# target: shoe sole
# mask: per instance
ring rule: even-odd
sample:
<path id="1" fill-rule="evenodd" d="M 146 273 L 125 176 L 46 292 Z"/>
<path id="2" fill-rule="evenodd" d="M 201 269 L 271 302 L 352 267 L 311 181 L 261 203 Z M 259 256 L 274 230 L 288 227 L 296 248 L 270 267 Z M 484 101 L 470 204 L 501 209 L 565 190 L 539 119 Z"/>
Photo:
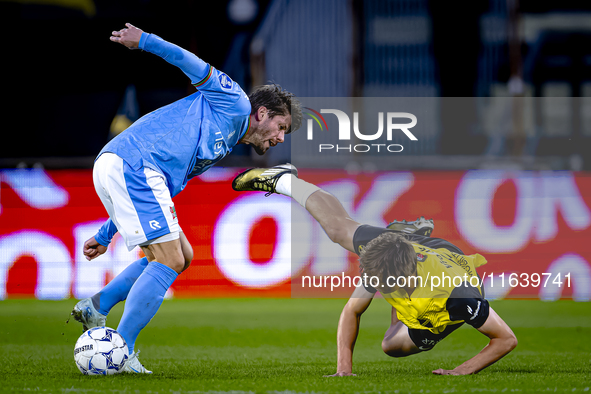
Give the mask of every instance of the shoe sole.
<path id="1" fill-rule="evenodd" d="M 132 370 L 131 371 L 127 370 L 122 371 L 123 373 L 132 374 L 152 374 L 153 372 L 151 371 L 147 372 L 143 372 L 137 371 L 131 367 L 127 367 Z"/>
<path id="2" fill-rule="evenodd" d="M 89 329 L 83 315 L 82 311 L 75 308 L 74 308 L 71 313 L 71 316 L 77 321 L 82 324 L 83 328 L 83 332 L 85 332 Z"/>

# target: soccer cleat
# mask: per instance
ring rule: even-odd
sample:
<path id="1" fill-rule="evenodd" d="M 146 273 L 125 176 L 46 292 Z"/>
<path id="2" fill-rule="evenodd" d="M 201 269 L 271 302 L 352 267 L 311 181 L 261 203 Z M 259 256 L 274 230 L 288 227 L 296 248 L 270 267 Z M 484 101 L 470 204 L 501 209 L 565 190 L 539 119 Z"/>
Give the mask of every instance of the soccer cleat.
<path id="1" fill-rule="evenodd" d="M 71 313 L 75 320 L 83 324 L 83 332 L 95 327 L 101 327 L 106 326 L 106 316 L 98 312 L 95 308 L 92 302 L 91 298 L 85 298 L 77 303 L 74 307 Z"/>
<path id="2" fill-rule="evenodd" d="M 121 371 L 122 372 L 131 373 L 135 373 L 152 374 L 152 371 L 146 369 L 139 361 L 138 356 L 140 352 L 139 350 L 130 355 L 124 366 Z"/>
<path id="3" fill-rule="evenodd" d="M 290 173 L 296 176 L 298 175 L 296 167 L 288 163 L 268 168 L 253 168 L 245 171 L 236 176 L 232 184 L 232 188 L 237 191 L 266 191 L 265 197 L 271 194 L 276 192 L 276 186 L 279 179 L 282 175 Z"/>
<path id="4" fill-rule="evenodd" d="M 434 223 L 433 219 L 427 220 L 422 216 L 416 220 L 411 222 L 407 222 L 406 220 L 400 221 L 395 220 L 389 224 L 386 228 L 398 231 L 408 234 L 414 234 L 419 235 L 430 236 L 434 228 Z"/>

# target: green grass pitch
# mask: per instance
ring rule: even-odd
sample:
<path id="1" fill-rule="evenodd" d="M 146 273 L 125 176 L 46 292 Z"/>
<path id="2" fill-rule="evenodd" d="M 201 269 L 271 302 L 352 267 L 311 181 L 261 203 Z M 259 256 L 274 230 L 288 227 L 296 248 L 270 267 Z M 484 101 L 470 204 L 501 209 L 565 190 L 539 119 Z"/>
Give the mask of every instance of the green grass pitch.
<path id="1" fill-rule="evenodd" d="M 165 301 L 158 314 L 140 335 L 136 347 L 141 350 L 140 360 L 155 373 L 147 376 L 125 375 L 90 377 L 81 375 L 73 363 L 73 346 L 81 332 L 81 325 L 75 321 L 65 322 L 75 301 L 6 300 L 0 302 L 0 391 L 4 392 L 163 393 L 191 392 L 196 393 L 256 392 L 271 393 L 392 393 L 569 392 L 591 392 L 591 303 L 498 300 L 491 304 L 513 329 L 519 340 L 519 346 L 501 361 L 474 376 L 434 376 L 431 371 L 438 368 L 450 369 L 477 353 L 488 342 L 485 337 L 470 327 L 461 328 L 429 352 L 401 359 L 390 358 L 381 351 L 381 340 L 389 322 L 389 306 L 382 300 L 375 300 L 363 317 L 354 359 L 354 371 L 358 377 L 330 378 L 322 376 L 336 372 L 336 328 L 339 315 L 345 300 L 289 299 L 183 299 Z M 117 306 L 109 317 L 108 325 L 116 328 L 123 306 Z"/>

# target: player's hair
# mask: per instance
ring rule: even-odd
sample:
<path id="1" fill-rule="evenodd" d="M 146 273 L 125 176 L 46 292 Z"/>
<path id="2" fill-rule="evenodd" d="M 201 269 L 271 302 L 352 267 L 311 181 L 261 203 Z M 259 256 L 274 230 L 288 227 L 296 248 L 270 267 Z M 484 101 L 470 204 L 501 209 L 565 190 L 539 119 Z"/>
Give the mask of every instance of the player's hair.
<path id="1" fill-rule="evenodd" d="M 416 274 L 416 254 L 412 245 L 403 235 L 393 232 L 385 232 L 369 242 L 361 252 L 359 260 L 361 269 L 370 277 L 375 275 L 379 280 L 379 291 L 389 289 L 387 278 L 390 277 L 396 278 L 403 276 L 407 278 Z"/>
<path id="2" fill-rule="evenodd" d="M 262 106 L 268 109 L 270 118 L 279 115 L 291 114 L 291 125 L 286 134 L 288 134 L 300 127 L 302 118 L 301 104 L 295 95 L 289 92 L 278 85 L 274 83 L 257 87 L 249 96 L 250 101 L 252 108 L 251 114 L 254 114 Z"/>

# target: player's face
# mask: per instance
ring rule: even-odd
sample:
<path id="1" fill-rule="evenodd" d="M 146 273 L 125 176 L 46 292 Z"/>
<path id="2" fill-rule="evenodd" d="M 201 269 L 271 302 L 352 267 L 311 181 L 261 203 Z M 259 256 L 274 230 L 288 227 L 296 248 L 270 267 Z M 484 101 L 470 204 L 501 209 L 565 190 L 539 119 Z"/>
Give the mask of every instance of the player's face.
<path id="1" fill-rule="evenodd" d="M 271 118 L 266 116 L 259 122 L 257 130 L 253 137 L 251 144 L 259 155 L 262 155 L 271 147 L 284 142 L 285 133 L 288 131 L 291 125 L 291 115 L 277 115 Z"/>

